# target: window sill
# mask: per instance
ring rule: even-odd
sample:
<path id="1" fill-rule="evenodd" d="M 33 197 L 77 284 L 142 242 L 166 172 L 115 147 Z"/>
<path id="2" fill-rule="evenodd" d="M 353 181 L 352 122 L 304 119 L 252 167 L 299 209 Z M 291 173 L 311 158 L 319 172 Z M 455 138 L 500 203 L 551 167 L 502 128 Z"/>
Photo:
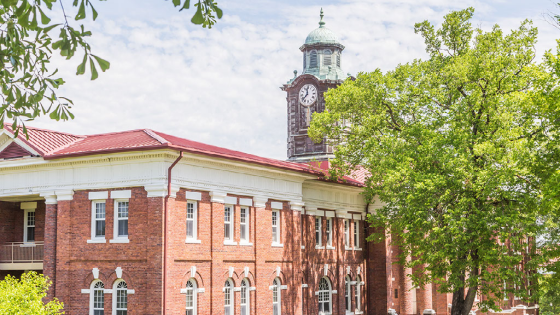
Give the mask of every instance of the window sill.
<path id="1" fill-rule="evenodd" d="M 106 239 L 89 239 L 91 240 L 87 240 L 87 243 L 106 243 Z"/>
<path id="2" fill-rule="evenodd" d="M 345 247 L 345 250 L 350 251 L 354 249 L 351 247 Z"/>
<path id="3" fill-rule="evenodd" d="M 223 244 L 229 246 L 233 246 L 239 244 L 236 242 L 228 240 L 224 240 Z"/>
<path id="4" fill-rule="evenodd" d="M 355 313 L 350 311 L 346 311 L 345 315 L 354 315 Z"/>
<path id="5" fill-rule="evenodd" d="M 335 250 L 336 248 L 337 247 L 329 246 L 327 245 L 326 249 L 329 250 Z"/>
<path id="6" fill-rule="evenodd" d="M 363 314 L 363 311 L 355 311 L 354 314 L 357 315 Z"/>
<path id="7" fill-rule="evenodd" d="M 187 244 L 201 244 L 201 240 L 193 239 L 186 239 L 185 242 Z"/>
<path id="8" fill-rule="evenodd" d="M 315 249 L 326 249 L 324 248 L 326 247 L 317 245 L 316 244 Z"/>
<path id="9" fill-rule="evenodd" d="M 129 243 L 129 239 L 127 238 L 125 239 L 112 239 L 108 241 L 111 243 Z"/>
<path id="10" fill-rule="evenodd" d="M 253 246 L 253 243 L 252 243 L 245 241 L 240 241 L 239 244 L 241 246 Z"/>
<path id="11" fill-rule="evenodd" d="M 284 245 L 279 243 L 272 243 L 271 246 L 274 247 L 284 247 Z"/>
<path id="12" fill-rule="evenodd" d="M 355 251 L 362 251 L 362 248 L 354 248 Z"/>
<path id="13" fill-rule="evenodd" d="M 303 251 L 305 248 L 305 246 L 302 245 L 301 248 Z"/>

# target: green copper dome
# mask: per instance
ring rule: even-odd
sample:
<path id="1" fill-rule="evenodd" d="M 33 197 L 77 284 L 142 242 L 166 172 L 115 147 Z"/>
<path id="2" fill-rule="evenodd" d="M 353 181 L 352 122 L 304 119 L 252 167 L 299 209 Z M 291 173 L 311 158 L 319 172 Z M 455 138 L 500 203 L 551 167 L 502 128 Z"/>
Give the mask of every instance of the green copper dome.
<path id="1" fill-rule="evenodd" d="M 323 22 L 323 10 L 321 9 L 319 27 L 311 32 L 307 37 L 304 44 L 314 44 L 318 43 L 335 44 L 340 44 L 339 40 L 337 35 L 329 29 L 324 26 L 326 22 Z"/>

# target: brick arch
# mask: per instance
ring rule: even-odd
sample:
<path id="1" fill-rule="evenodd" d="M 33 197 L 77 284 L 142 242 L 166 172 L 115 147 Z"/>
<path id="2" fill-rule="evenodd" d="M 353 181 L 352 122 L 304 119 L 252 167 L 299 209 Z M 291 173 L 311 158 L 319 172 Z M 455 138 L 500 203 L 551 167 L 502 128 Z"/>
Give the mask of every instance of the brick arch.
<path id="1" fill-rule="evenodd" d="M 287 284 L 286 279 L 286 277 L 283 271 L 281 270 L 280 269 L 280 274 L 278 276 L 275 268 L 270 275 L 269 278 L 269 283 L 272 283 L 276 278 L 280 278 L 281 283 L 282 285 L 286 285 Z"/>
<path id="2" fill-rule="evenodd" d="M 245 277 L 245 273 L 243 272 L 240 273 L 240 278 L 238 279 L 242 280 L 246 278 L 249 280 L 251 286 L 255 286 L 256 282 L 254 274 L 249 270 L 247 277 Z"/>
<path id="3" fill-rule="evenodd" d="M 226 270 L 223 274 L 224 278 L 224 282 L 225 284 L 225 280 L 231 278 L 235 286 L 235 279 L 239 280 L 240 275 L 239 275 L 234 269 L 233 274 L 230 278 L 229 273 L 229 270 Z"/>
<path id="4" fill-rule="evenodd" d="M 194 275 L 191 274 L 191 270 L 190 269 L 183 273 L 181 281 L 181 288 L 185 288 L 188 281 L 192 278 L 194 278 L 197 282 L 198 289 L 199 288 L 204 288 L 204 281 L 202 276 L 198 271 L 198 269 Z"/>
<path id="5" fill-rule="evenodd" d="M 89 288 L 89 287 L 94 280 L 97 280 L 93 278 L 93 273 L 91 270 L 87 273 L 89 274 L 84 278 L 84 282 L 83 282 L 85 287 Z M 104 285 L 108 288 L 107 286 L 109 278 L 109 277 L 100 270 L 99 271 L 99 276 L 98 280 L 102 281 Z M 112 285 L 112 281 L 110 284 Z"/>
<path id="6" fill-rule="evenodd" d="M 106 283 L 110 283 L 112 288 L 112 286 L 116 280 L 121 279 L 125 281 L 127 285 L 128 288 L 134 288 L 135 283 L 134 282 L 133 278 L 128 272 L 123 269 L 122 272 L 122 278 L 117 278 L 116 272 L 114 269 L 111 273 L 107 278 L 108 282 Z"/>
<path id="7" fill-rule="evenodd" d="M 333 271 L 333 267 L 331 266 L 329 266 L 326 276 L 330 278 L 331 284 L 335 281 L 332 279 L 337 279 L 337 277 Z M 318 281 L 325 276 L 324 271 L 324 265 L 322 265 L 319 269 L 318 277 L 317 279 Z M 318 285 L 318 282 L 317 283 Z"/>

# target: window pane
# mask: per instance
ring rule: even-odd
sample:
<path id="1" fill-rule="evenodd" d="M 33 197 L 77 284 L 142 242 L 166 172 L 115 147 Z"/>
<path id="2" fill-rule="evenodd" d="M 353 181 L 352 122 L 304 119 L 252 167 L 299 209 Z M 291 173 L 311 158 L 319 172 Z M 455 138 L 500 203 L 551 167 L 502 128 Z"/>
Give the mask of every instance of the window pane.
<path id="1" fill-rule="evenodd" d="M 117 309 L 126 309 L 127 307 L 127 290 L 124 290 L 120 289 L 118 290 L 117 291 Z"/>
<path id="2" fill-rule="evenodd" d="M 187 228 L 186 226 L 187 233 L 187 237 L 192 238 L 194 238 L 194 221 L 188 219 L 187 222 Z"/>
<path id="3" fill-rule="evenodd" d="M 105 203 L 96 203 L 96 219 L 105 219 Z"/>
<path id="4" fill-rule="evenodd" d="M 96 223 L 96 231 L 95 235 L 98 236 L 105 236 L 105 220 L 97 220 Z"/>
<path id="5" fill-rule="evenodd" d="M 27 225 L 34 226 L 35 224 L 35 212 L 28 212 L 27 221 Z"/>
<path id="6" fill-rule="evenodd" d="M 278 242 L 278 236 L 277 227 L 275 226 L 272 227 L 272 232 L 273 242 Z"/>
<path id="7" fill-rule="evenodd" d="M 246 227 L 244 223 L 243 225 L 241 225 L 240 233 L 240 237 L 242 240 L 246 240 L 246 230 L 245 232 Z"/>
<path id="8" fill-rule="evenodd" d="M 117 315 L 127 315 L 127 311 L 125 310 L 117 310 Z"/>
<path id="9" fill-rule="evenodd" d="M 193 310 L 186 310 L 186 315 L 193 315 L 193 313 L 194 315 Z"/>
<path id="10" fill-rule="evenodd" d="M 30 242 L 35 241 L 35 227 L 27 227 L 27 241 Z"/>
<path id="11" fill-rule="evenodd" d="M 127 218 L 128 216 L 128 207 L 129 203 L 127 202 L 118 202 L 118 217 L 121 218 Z"/>
<path id="12" fill-rule="evenodd" d="M 94 310 L 94 315 L 104 315 L 104 310 Z"/>
<path id="13" fill-rule="evenodd" d="M 120 219 L 118 223 L 118 236 L 128 236 L 128 219 Z"/>
<path id="14" fill-rule="evenodd" d="M 229 223 L 226 223 L 224 226 L 224 234 L 226 239 L 229 239 L 230 233 L 230 227 Z"/>

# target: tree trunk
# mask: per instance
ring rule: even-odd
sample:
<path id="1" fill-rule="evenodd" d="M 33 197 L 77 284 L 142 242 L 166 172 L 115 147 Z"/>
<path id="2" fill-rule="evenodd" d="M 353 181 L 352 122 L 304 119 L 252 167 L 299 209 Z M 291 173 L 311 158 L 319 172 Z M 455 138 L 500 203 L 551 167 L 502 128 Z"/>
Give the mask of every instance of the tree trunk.
<path id="1" fill-rule="evenodd" d="M 477 288 L 473 287 L 469 288 L 466 297 L 464 293 L 466 289 L 463 287 L 453 292 L 452 308 L 451 311 L 451 315 L 468 315 L 472 308 L 476 296 Z"/>

